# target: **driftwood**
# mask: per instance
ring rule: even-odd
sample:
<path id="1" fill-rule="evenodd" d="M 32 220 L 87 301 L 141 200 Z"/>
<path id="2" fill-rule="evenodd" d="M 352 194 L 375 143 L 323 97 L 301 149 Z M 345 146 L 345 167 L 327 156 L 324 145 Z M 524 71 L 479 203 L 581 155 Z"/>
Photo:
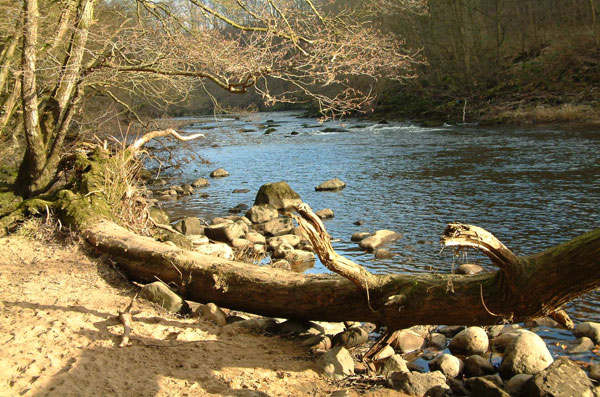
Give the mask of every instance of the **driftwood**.
<path id="1" fill-rule="evenodd" d="M 157 277 L 167 283 L 178 286 L 181 294 L 187 299 L 199 302 L 213 302 L 221 306 L 269 316 L 314 320 L 337 321 L 352 320 L 374 322 L 395 330 L 418 324 L 478 325 L 495 324 L 505 321 L 522 321 L 551 314 L 559 310 L 569 301 L 600 286 L 600 228 L 533 256 L 517 257 L 488 232 L 474 226 L 451 224 L 445 231 L 441 241 L 448 246 L 474 247 L 483 251 L 501 270 L 494 272 L 471 276 L 448 274 L 404 275 L 375 275 L 333 252 L 325 231 L 301 205 L 298 218 L 306 231 L 313 228 L 316 233 L 308 233 L 325 265 L 351 279 L 334 274 L 302 274 L 227 260 L 173 247 L 133 233 L 107 220 L 102 220 L 86 227 L 83 234 L 89 243 L 111 256 L 131 279 L 146 283 L 155 281 Z"/>

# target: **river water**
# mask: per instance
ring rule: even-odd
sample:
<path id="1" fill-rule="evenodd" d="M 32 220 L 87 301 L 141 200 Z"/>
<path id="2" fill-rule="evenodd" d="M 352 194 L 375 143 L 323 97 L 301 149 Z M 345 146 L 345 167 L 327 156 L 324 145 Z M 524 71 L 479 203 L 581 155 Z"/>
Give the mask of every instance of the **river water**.
<path id="1" fill-rule="evenodd" d="M 184 147 L 174 146 L 171 151 L 173 158 L 184 162 L 180 167 L 165 169 L 164 173 L 172 183 L 188 183 L 219 167 L 225 168 L 230 174 L 228 178 L 211 179 L 211 185 L 201 191 L 210 197 L 202 198 L 197 194 L 161 204 L 174 217 L 192 215 L 207 219 L 227 214 L 229 209 L 241 203 L 251 206 L 259 187 L 265 183 L 286 180 L 314 210 L 332 208 L 336 218 L 325 222 L 328 231 L 336 241 L 333 248 L 376 273 L 405 272 L 448 272 L 461 261 L 475 262 L 491 270 L 487 259 L 478 255 L 457 259 L 449 252 L 440 252 L 439 237 L 447 223 L 455 221 L 477 225 L 491 232 L 518 255 L 533 254 L 600 226 L 600 128 L 567 130 L 556 128 L 485 127 L 470 125 L 425 128 L 408 123 L 392 122 L 386 124 L 352 119 L 322 123 L 287 112 L 251 114 L 228 118 L 206 117 L 192 120 L 183 131 L 203 133 L 207 136 Z M 389 229 L 402 233 L 405 237 L 388 247 L 397 256 L 388 260 L 376 260 L 371 253 L 362 252 L 349 238 L 353 232 Z M 575 321 L 587 320 L 600 321 L 600 292 L 594 292 L 570 304 L 568 311 Z M 315 192 L 315 185 L 335 177 L 347 182 L 347 188 L 338 192 Z M 327 272 L 319 262 L 311 272 Z M 231 193 L 235 189 L 249 189 L 247 193 Z M 365 222 L 360 226 L 353 225 L 358 219 Z M 265 135 L 267 127 L 274 129 Z"/>

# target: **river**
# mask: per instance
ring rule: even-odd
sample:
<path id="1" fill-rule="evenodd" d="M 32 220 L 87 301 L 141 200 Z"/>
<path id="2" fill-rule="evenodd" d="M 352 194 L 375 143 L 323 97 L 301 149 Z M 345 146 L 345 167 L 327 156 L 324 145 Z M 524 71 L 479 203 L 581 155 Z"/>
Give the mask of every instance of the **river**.
<path id="1" fill-rule="evenodd" d="M 468 125 L 427 128 L 408 123 L 390 122 L 386 124 L 354 119 L 320 123 L 291 112 L 252 114 L 221 118 L 207 117 L 192 120 L 183 131 L 205 133 L 205 138 L 184 146 L 174 146 L 171 155 L 182 163 L 178 169 L 170 168 L 163 171 L 172 183 L 188 183 L 222 166 L 231 174 L 228 178 L 211 179 L 211 185 L 201 191 L 210 196 L 203 198 L 197 194 L 161 204 L 174 217 L 192 215 L 207 219 L 227 214 L 229 209 L 241 203 L 251 206 L 259 187 L 265 183 L 286 180 L 314 210 L 332 208 L 336 218 L 325 222 L 328 231 L 336 241 L 333 248 L 376 273 L 405 272 L 448 272 L 461 261 L 475 262 L 493 271 L 486 258 L 477 255 L 456 259 L 451 252 L 440 252 L 439 237 L 447 223 L 457 221 L 480 226 L 491 232 L 518 255 L 533 254 L 600 226 L 600 129 L 566 129 L 546 127 L 487 127 Z M 397 255 L 389 260 L 376 260 L 372 254 L 363 252 L 349 239 L 353 232 L 389 229 L 402 233 L 404 237 L 388 248 Z M 600 321 L 600 292 L 594 292 L 570 304 L 567 310 L 575 321 Z M 347 188 L 338 192 L 315 192 L 315 185 L 335 177 L 347 182 Z M 327 272 L 320 262 L 311 272 Z M 231 193 L 235 189 L 249 189 L 247 193 Z M 365 221 L 360 227 L 353 224 L 358 220 Z"/>

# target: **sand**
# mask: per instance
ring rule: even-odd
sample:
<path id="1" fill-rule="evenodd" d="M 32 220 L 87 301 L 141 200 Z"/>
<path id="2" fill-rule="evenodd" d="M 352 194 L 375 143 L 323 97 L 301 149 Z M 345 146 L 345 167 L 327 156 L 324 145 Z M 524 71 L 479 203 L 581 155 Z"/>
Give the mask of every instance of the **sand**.
<path id="1" fill-rule="evenodd" d="M 113 268 L 107 259 L 89 256 L 79 244 L 41 241 L 21 236 L 11 236 L 0 240 L 0 396 L 222 396 L 327 396 L 336 391 L 348 390 L 348 395 L 359 395 L 355 391 L 324 378 L 317 373 L 316 360 L 296 342 L 278 337 L 242 333 L 195 318 L 178 317 L 149 302 L 137 299 L 133 307 L 134 321 L 131 346 L 119 348 L 123 328 L 116 317 L 130 302 L 137 289 Z M 369 391 L 368 395 L 401 395 L 390 390 Z"/>

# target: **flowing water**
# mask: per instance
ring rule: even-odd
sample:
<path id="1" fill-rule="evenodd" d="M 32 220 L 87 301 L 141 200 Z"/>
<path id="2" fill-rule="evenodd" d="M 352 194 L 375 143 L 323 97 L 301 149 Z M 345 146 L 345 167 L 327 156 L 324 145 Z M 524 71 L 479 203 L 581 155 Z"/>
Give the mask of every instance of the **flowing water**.
<path id="1" fill-rule="evenodd" d="M 189 144 L 186 150 L 177 145 L 171 150 L 173 158 L 192 160 L 176 169 L 164 169 L 172 183 L 189 183 L 219 167 L 225 168 L 230 174 L 228 178 L 211 179 L 211 185 L 200 191 L 210 196 L 202 199 L 198 193 L 178 200 L 162 202 L 163 207 L 175 217 L 192 215 L 207 219 L 227 214 L 227 210 L 241 203 L 251 206 L 258 188 L 265 183 L 286 180 L 314 210 L 332 208 L 336 218 L 325 222 L 328 231 L 336 241 L 333 245 L 337 251 L 377 273 L 448 272 L 461 261 L 475 262 L 493 271 L 484 257 L 455 258 L 451 252 L 440 253 L 439 237 L 447 223 L 456 221 L 480 226 L 491 232 L 518 255 L 533 254 L 600 226 L 600 128 L 567 130 L 556 128 L 485 127 L 470 125 L 428 128 L 397 122 L 385 124 L 353 119 L 321 124 L 293 113 L 276 112 L 217 119 L 213 117 L 194 119 L 184 131 L 205 133 L 206 138 Z M 359 249 L 349 238 L 356 231 L 373 231 L 388 228 L 405 236 L 388 248 L 397 255 L 393 259 L 379 260 Z M 568 311 L 575 321 L 600 321 L 600 292 L 594 292 L 568 305 Z M 347 182 L 347 188 L 338 192 L 315 192 L 315 185 L 335 177 Z M 571 334 L 551 329 L 550 338 L 569 339 Z M 327 272 L 319 262 L 310 272 Z M 248 193 L 231 193 L 235 189 L 248 189 Z M 354 224 L 357 219 L 365 222 L 360 227 Z M 196 154 L 206 161 L 198 161 Z"/>

